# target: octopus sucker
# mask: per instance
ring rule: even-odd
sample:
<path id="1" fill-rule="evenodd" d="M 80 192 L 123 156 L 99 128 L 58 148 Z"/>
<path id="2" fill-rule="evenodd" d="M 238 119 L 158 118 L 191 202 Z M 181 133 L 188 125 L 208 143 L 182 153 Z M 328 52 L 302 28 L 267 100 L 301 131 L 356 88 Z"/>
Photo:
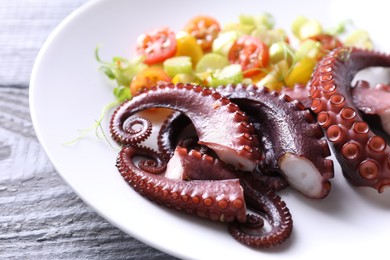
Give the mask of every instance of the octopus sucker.
<path id="1" fill-rule="evenodd" d="M 215 91 L 198 86 L 180 83 L 176 85 L 170 84 L 162 84 L 141 93 L 135 96 L 130 100 L 125 102 L 115 111 L 110 124 L 111 128 L 111 133 L 114 134 L 122 129 L 125 121 L 134 114 L 145 109 L 162 107 L 179 111 L 187 116 L 195 127 L 200 143 L 214 150 L 222 160 L 231 164 L 235 167 L 248 171 L 252 171 L 261 158 L 261 154 L 259 150 L 258 140 L 253 127 L 247 121 L 246 114 L 238 110 L 231 112 L 230 102 Z M 243 133 L 254 137 L 250 139 L 242 138 Z"/>
<path id="2" fill-rule="evenodd" d="M 251 119 L 254 126 L 260 138 L 265 157 L 258 165 L 260 171 L 266 172 L 270 170 L 280 172 L 291 186 L 306 195 L 312 198 L 324 198 L 330 191 L 330 184 L 329 179 L 333 178 L 334 172 L 333 165 L 324 160 L 330 155 L 330 151 L 321 128 L 310 114 L 310 112 L 299 102 L 284 94 L 280 94 L 274 91 L 270 91 L 265 87 L 258 87 L 254 85 L 245 85 L 239 84 L 216 87 L 216 90 L 237 104 L 241 110 L 245 111 Z"/>
<path id="3" fill-rule="evenodd" d="M 390 56 L 378 52 L 348 47 L 341 47 L 332 51 L 322 60 L 318 64 L 309 83 L 312 102 L 312 110 L 317 114 L 320 121 L 320 126 L 326 131 L 326 135 L 342 168 L 343 173 L 352 184 L 359 186 L 367 186 L 377 189 L 380 193 L 390 180 L 390 167 L 388 163 L 390 148 L 386 141 L 390 139 L 387 130 L 389 100 L 384 97 L 389 96 L 388 89 L 384 84 L 376 87 L 369 87 L 367 82 L 359 81 L 351 88 L 351 83 L 358 72 L 369 67 L 390 67 Z M 367 119 L 367 115 L 379 118 L 381 129 L 374 128 Z M 323 66 L 329 66 L 330 70 L 322 70 Z"/>

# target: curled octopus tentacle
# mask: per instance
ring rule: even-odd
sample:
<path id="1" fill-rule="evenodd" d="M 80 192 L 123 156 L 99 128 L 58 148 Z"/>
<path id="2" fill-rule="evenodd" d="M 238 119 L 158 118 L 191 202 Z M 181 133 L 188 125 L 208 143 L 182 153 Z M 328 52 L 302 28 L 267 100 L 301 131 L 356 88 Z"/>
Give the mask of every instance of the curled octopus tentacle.
<path id="1" fill-rule="evenodd" d="M 274 246 L 280 244 L 290 237 L 293 227 L 293 223 L 291 214 L 284 201 L 273 191 L 266 186 L 264 186 L 260 189 L 254 189 L 249 182 L 242 180 L 241 183 L 244 189 L 245 199 L 248 207 L 258 214 L 248 214 L 246 223 L 240 223 L 236 221 L 229 224 L 229 231 L 234 238 L 242 243 L 252 247 L 256 247 L 265 248 Z M 264 227 L 264 219 L 270 224 L 271 228 L 267 231 Z"/>
<path id="2" fill-rule="evenodd" d="M 158 153 L 144 147 L 132 146 L 124 146 L 120 152 L 117 159 L 117 167 L 120 173 L 123 177 L 133 189 L 149 199 L 170 208 L 196 215 L 216 221 L 229 222 L 236 220 L 242 222 L 246 222 L 246 207 L 244 197 L 243 190 L 238 179 L 233 179 L 217 181 L 203 180 L 197 180 L 185 181 L 182 179 L 173 179 L 172 176 L 166 176 L 163 171 L 165 160 L 160 157 Z M 157 171 L 150 172 L 136 166 L 133 159 L 137 156 L 143 156 L 156 161 Z"/>
<path id="3" fill-rule="evenodd" d="M 245 222 L 237 220 L 229 224 L 229 230 L 232 236 L 237 240 L 249 246 L 262 248 L 269 247 L 282 243 L 291 235 L 293 223 L 290 212 L 286 205 L 276 193 L 266 184 L 259 180 L 254 176 L 233 169 L 219 160 L 196 150 L 190 150 L 180 146 L 176 148 L 174 157 L 169 162 L 167 168 L 167 174 L 175 178 L 191 180 L 217 180 L 240 179 L 240 184 L 244 191 L 246 207 L 257 213 L 256 215 L 248 213 Z M 267 230 L 264 225 L 264 220 L 270 224 L 271 228 Z"/>
<path id="4" fill-rule="evenodd" d="M 246 115 L 232 102 L 217 92 L 202 87 L 189 84 L 162 84 L 152 88 L 134 97 L 130 100 L 124 103 L 114 112 L 110 125 L 113 133 L 121 128 L 126 119 L 138 112 L 150 108 L 168 108 L 179 111 L 186 115 L 191 121 L 195 128 L 199 139 L 199 143 L 207 146 L 216 152 L 221 159 L 237 168 L 249 171 L 253 170 L 258 162 L 261 158 L 261 153 L 259 150 L 259 141 L 255 133 L 253 126 L 249 123 Z"/>
<path id="5" fill-rule="evenodd" d="M 137 116 L 139 117 L 134 117 L 126 118 L 120 125 L 116 125 L 110 124 L 110 130 L 112 138 L 117 142 L 121 144 L 136 144 L 141 142 L 147 139 L 151 135 L 152 131 L 152 124 L 149 119 L 143 117 Z"/>
<path id="6" fill-rule="evenodd" d="M 353 184 L 359 186 L 368 186 L 376 189 L 381 193 L 386 186 L 390 186 L 390 148 L 383 137 L 375 134 L 372 130 L 368 123 L 364 121 L 353 100 L 352 94 L 351 83 L 357 73 L 361 70 L 368 67 L 390 67 L 390 56 L 382 54 L 377 52 L 353 48 L 341 47 L 331 52 L 319 62 L 314 72 L 310 83 L 310 97 L 313 99 L 311 108 L 317 115 L 318 122 L 326 132 L 326 135 L 331 144 L 345 176 Z"/>
<path id="7" fill-rule="evenodd" d="M 216 90 L 234 102 L 254 120 L 253 124 L 261 138 L 262 150 L 264 150 L 264 159 L 258 165 L 260 171 L 280 171 L 286 179 L 289 185 L 311 198 L 324 198 L 329 192 L 331 187 L 330 180 L 334 176 L 333 161 L 325 158 L 331 155 L 329 147 L 321 128 L 317 123 L 310 111 L 305 108 L 299 101 L 293 100 L 287 95 L 279 95 L 276 91 L 271 91 L 265 87 L 257 87 L 254 85 L 245 85 L 240 84 L 217 87 Z"/>

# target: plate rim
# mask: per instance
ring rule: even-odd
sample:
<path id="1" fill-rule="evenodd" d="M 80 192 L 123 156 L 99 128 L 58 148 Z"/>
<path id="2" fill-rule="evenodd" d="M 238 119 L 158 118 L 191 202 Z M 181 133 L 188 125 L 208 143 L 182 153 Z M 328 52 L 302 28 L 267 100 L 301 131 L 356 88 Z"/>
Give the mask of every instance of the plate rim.
<path id="1" fill-rule="evenodd" d="M 29 92 L 29 103 L 30 113 L 34 129 L 39 142 L 42 146 L 46 154 L 50 160 L 57 172 L 61 177 L 70 187 L 78 196 L 85 203 L 89 206 L 107 221 L 124 232 L 131 235 L 131 236 L 140 241 L 163 252 L 180 257 L 185 258 L 189 255 L 181 255 L 179 251 L 172 251 L 168 248 L 163 247 L 157 244 L 152 243 L 143 237 L 141 237 L 137 234 L 130 233 L 127 229 L 122 227 L 119 223 L 115 223 L 103 212 L 102 212 L 82 196 L 70 183 L 64 174 L 60 171 L 50 153 L 49 154 L 47 148 L 40 131 L 38 131 L 39 127 L 37 124 L 36 112 L 34 108 L 35 104 L 35 99 L 34 97 L 36 93 L 34 93 L 36 78 L 39 68 L 41 62 L 45 54 L 46 49 L 47 49 L 56 37 L 63 29 L 71 21 L 76 17 L 83 14 L 87 10 L 93 6 L 104 2 L 108 2 L 108 0 L 92 0 L 83 4 L 72 12 L 61 21 L 50 34 L 42 46 L 35 60 L 32 71 L 30 79 Z"/>

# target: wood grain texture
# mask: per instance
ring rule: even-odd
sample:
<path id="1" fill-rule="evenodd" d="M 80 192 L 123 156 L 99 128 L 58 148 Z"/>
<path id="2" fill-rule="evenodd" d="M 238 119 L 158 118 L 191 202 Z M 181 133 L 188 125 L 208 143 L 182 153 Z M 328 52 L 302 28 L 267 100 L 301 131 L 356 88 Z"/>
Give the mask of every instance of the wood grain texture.
<path id="1" fill-rule="evenodd" d="M 175 259 L 175 258 L 150 247 L 126 234 L 110 224 L 86 205 L 60 177 L 47 157 L 36 137 L 30 117 L 28 98 L 28 83 L 34 60 L 40 48 L 52 30 L 68 15 L 88 0 L 0 0 L 0 81 L 0 259 Z"/>
<path id="2" fill-rule="evenodd" d="M 138 241 L 114 227 L 98 215 L 89 207 L 81 201 L 73 191 L 59 176 L 46 156 L 35 135 L 30 118 L 28 106 L 28 89 L 0 88 L 0 231 L 0 259 L 175 259 Z"/>
<path id="3" fill-rule="evenodd" d="M 0 85 L 16 87 L 24 86 L 29 80 L 32 66 L 40 48 L 50 33 L 67 15 L 88 0 L 0 0 L 0 57 L 2 62 L 0 64 Z"/>

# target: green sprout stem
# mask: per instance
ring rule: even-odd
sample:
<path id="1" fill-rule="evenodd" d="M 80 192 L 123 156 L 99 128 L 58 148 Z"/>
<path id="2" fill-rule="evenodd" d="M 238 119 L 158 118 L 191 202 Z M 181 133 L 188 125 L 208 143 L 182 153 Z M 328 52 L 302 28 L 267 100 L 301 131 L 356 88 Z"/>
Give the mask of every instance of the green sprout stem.
<path id="1" fill-rule="evenodd" d="M 105 117 L 108 111 L 120 104 L 120 100 L 116 100 L 112 102 L 104 106 L 104 107 L 100 116 L 90 128 L 84 129 L 79 130 L 80 136 L 70 141 L 65 143 L 66 145 L 70 145 L 75 143 L 86 137 L 91 131 L 95 131 L 95 135 L 100 139 L 104 140 L 108 143 L 111 148 L 115 150 L 115 148 L 110 141 L 105 132 L 103 128 L 101 123 Z"/>

